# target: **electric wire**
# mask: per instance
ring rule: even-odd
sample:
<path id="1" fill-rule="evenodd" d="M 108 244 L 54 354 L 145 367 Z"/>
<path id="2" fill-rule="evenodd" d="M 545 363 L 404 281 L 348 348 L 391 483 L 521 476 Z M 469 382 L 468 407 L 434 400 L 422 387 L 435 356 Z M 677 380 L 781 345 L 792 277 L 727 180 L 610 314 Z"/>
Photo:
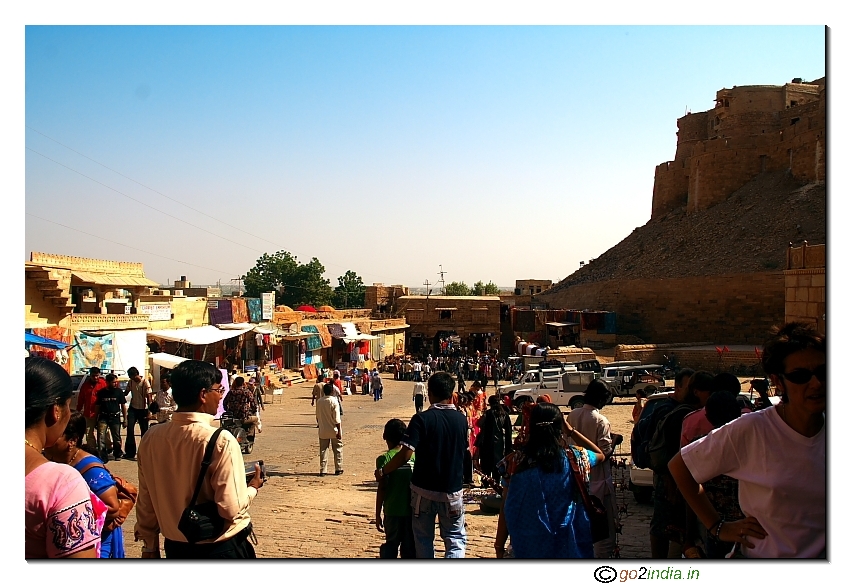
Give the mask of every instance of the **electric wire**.
<path id="1" fill-rule="evenodd" d="M 222 270 L 195 264 L 170 257 L 157 254 L 147 250 L 137 248 L 126 244 L 111 240 L 101 236 L 92 234 L 82 230 L 72 227 L 63 224 L 34 214 L 29 212 L 25 212 L 26 215 L 57 225 L 76 232 L 80 233 L 118 245 L 161 258 L 187 265 L 200 268 L 227 275 L 234 275 L 233 273 L 221 271 Z"/>
<path id="2" fill-rule="evenodd" d="M 26 124 L 26 128 L 94 163 L 128 180 L 165 198 L 235 230 L 239 230 L 249 235 L 274 246 L 295 256 L 298 256 L 294 252 L 288 251 L 277 243 L 264 238 L 250 231 L 246 231 L 239 227 L 226 222 L 182 202 L 140 182 L 114 169 L 36 129 Z M 106 186 L 99 182 L 48 157 L 28 147 L 27 148 L 36 153 L 85 177 L 90 179 L 99 184 Z M 253 251 L 261 252 L 250 247 L 237 243 Z M 328 265 L 336 267 L 342 267 L 341 265 L 329 263 Z M 370 273 L 364 273 L 364 275 L 377 275 Z"/>
<path id="3" fill-rule="evenodd" d="M 69 170 L 94 182 L 150 209 L 204 232 L 212 235 L 217 238 L 230 242 L 250 250 L 260 253 L 266 253 L 266 252 L 253 248 L 233 240 L 228 239 L 217 233 L 205 229 L 145 203 L 74 169 L 43 154 L 25 145 L 26 149 Z"/>

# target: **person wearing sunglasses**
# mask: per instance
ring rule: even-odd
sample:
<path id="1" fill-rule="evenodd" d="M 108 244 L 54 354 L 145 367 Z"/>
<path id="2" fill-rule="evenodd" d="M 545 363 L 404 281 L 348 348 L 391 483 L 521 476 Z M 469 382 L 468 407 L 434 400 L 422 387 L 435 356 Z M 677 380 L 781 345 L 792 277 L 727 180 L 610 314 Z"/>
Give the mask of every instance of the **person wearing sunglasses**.
<path id="1" fill-rule="evenodd" d="M 762 356 L 763 368 L 771 383 L 781 390 L 783 400 L 777 406 L 746 414 L 685 447 L 671 461 L 668 467 L 683 496 L 714 539 L 735 545 L 730 555 L 752 558 L 826 558 L 826 477 L 825 436 L 826 382 L 826 337 L 802 323 L 788 323 L 776 330 L 765 344 Z M 710 502 L 701 484 L 723 474 L 738 480 L 738 501 L 745 518 L 726 522 Z"/>

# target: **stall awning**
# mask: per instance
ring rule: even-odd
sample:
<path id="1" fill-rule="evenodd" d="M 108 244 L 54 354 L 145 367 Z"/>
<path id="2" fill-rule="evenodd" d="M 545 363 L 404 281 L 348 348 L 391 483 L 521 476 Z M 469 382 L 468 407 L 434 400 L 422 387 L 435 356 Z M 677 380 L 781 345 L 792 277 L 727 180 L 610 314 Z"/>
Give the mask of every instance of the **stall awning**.
<path id="1" fill-rule="evenodd" d="M 73 278 L 77 279 L 79 283 L 101 285 L 115 286 L 120 288 L 131 287 L 159 287 L 159 283 L 144 277 L 121 275 L 113 275 L 72 270 L 71 274 Z"/>
<path id="2" fill-rule="evenodd" d="M 33 333 L 25 332 L 25 344 L 41 346 L 47 348 L 55 350 L 59 350 L 67 348 L 69 344 L 59 341 L 39 336 Z"/>
<path id="3" fill-rule="evenodd" d="M 546 322 L 547 327 L 548 326 L 561 327 L 577 327 L 581 325 L 578 323 L 568 323 L 550 322 Z"/>
<path id="4" fill-rule="evenodd" d="M 244 334 L 246 331 L 242 329 L 234 330 L 222 330 L 214 326 L 207 326 L 180 329 L 171 329 L 148 331 L 147 335 L 171 341 L 182 342 L 195 345 L 204 345 L 213 343 Z"/>
<path id="5" fill-rule="evenodd" d="M 235 330 L 250 331 L 256 328 L 256 324 L 250 323 L 228 323 L 224 324 L 219 324 L 215 325 L 220 329 L 225 330 Z"/>
<path id="6" fill-rule="evenodd" d="M 149 356 L 153 363 L 165 368 L 172 369 L 177 366 L 181 362 L 187 360 L 187 359 L 174 355 L 166 353 L 154 353 L 149 355 Z"/>

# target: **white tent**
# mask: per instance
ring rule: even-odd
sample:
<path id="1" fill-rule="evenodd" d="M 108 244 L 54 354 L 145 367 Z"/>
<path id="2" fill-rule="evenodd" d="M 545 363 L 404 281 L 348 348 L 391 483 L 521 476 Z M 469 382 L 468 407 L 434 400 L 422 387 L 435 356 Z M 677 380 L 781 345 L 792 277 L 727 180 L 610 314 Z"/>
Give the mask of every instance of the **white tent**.
<path id="1" fill-rule="evenodd" d="M 232 330 L 223 330 L 211 325 L 203 326 L 181 329 L 175 329 L 153 330 L 147 332 L 148 336 L 152 336 L 170 341 L 183 342 L 195 345 L 203 345 L 210 344 L 243 334 L 247 331 L 243 328 Z"/>

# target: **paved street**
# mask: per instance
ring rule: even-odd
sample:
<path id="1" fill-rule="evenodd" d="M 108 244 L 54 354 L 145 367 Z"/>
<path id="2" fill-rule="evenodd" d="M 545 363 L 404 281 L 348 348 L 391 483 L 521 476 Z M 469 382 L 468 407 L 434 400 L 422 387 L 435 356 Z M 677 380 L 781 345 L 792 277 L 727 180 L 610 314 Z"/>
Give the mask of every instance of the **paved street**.
<path id="1" fill-rule="evenodd" d="M 314 414 L 310 402 L 312 383 L 305 383 L 286 388 L 280 402 L 268 405 L 262 414 L 263 432 L 258 436 L 253 453 L 245 460 L 263 460 L 269 469 L 269 479 L 253 503 L 250 512 L 258 538 L 257 553 L 259 557 L 366 558 L 376 557 L 383 537 L 374 527 L 375 484 L 373 477 L 375 458 L 387 448 L 381 438 L 384 423 L 395 416 L 407 422 L 413 414 L 412 383 L 393 381 L 384 374 L 384 399 L 376 403 L 371 396 L 357 395 L 345 396 L 343 404 L 344 475 L 319 477 L 318 440 Z M 648 533 L 651 507 L 637 504 L 629 491 L 618 492 L 618 503 L 629 510 L 623 521 L 623 533 L 619 541 L 622 558 L 649 558 Z M 480 511 L 477 503 L 467 504 L 468 557 L 492 557 L 497 517 Z M 615 432 L 624 433 L 627 447 L 630 424 L 631 401 L 604 408 Z M 125 523 L 125 546 L 129 557 L 140 557 L 142 543 L 133 541 L 134 512 Z M 109 462 L 108 469 L 137 483 L 135 462 L 122 461 Z M 437 539 L 438 554 L 442 551 L 442 542 Z"/>

